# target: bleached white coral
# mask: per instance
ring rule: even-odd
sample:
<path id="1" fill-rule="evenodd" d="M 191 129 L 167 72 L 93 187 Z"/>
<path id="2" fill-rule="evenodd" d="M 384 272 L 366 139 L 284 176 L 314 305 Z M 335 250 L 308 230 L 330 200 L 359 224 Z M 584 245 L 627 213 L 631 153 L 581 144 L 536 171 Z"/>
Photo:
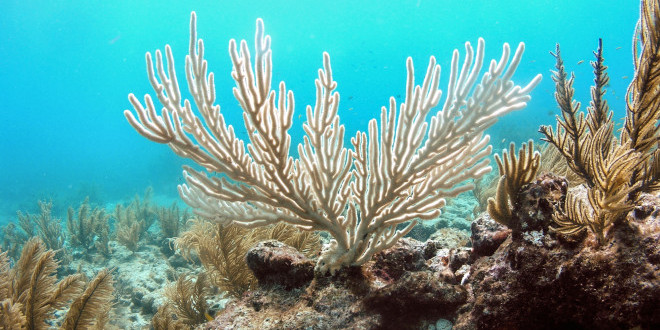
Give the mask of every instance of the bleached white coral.
<path id="1" fill-rule="evenodd" d="M 189 54 L 186 58 L 186 78 L 193 100 L 182 100 L 170 47 L 166 46 L 166 68 L 160 51 L 156 51 L 155 70 L 150 53 L 146 55 L 149 79 L 163 108 L 158 114 L 150 96 L 146 94 L 144 105 L 132 94 L 128 96 L 137 113 L 137 119 L 129 109 L 124 112 L 128 121 L 141 135 L 155 142 L 167 143 L 179 156 L 192 159 L 206 171 L 186 167 L 183 174 L 187 183 L 179 186 L 180 196 L 201 216 L 250 227 L 284 221 L 305 230 L 326 230 L 334 239 L 319 261 L 316 270 L 333 272 L 343 266 L 364 264 L 375 253 L 391 246 L 417 223 L 416 219 L 426 220 L 438 217 L 446 199 L 473 188 L 466 180 L 478 178 L 491 170 L 487 157 L 490 153 L 489 137 L 483 133 L 502 115 L 525 107 L 531 91 L 541 79 L 540 74 L 524 87 L 517 86 L 510 80 L 520 62 L 524 47 L 521 42 L 509 64 L 510 48 L 505 43 L 500 61 L 492 61 L 478 84 L 484 53 L 484 41 L 480 38 L 475 53 L 469 42 L 465 44 L 466 56 L 459 70 L 459 52 L 454 50 L 447 94 L 443 106 L 427 121 L 428 114 L 440 103 L 442 91 L 438 89 L 440 68 L 431 56 L 422 85 L 415 85 L 413 61 L 407 58 L 407 84 L 405 101 L 399 104 L 391 97 L 389 106 L 381 109 L 380 121 L 371 119 L 367 132 L 359 132 L 351 139 L 352 149 L 344 147 L 344 128 L 338 115 L 340 98 L 333 80 L 329 54 L 323 53 L 323 66 L 316 81 L 316 104 L 306 108 L 305 138 L 298 146 L 298 159 L 290 156 L 291 139 L 287 131 L 291 127 L 294 108 L 294 95 L 281 81 L 277 91 L 271 89 L 272 62 L 269 36 L 264 35 L 263 21 L 257 19 L 254 54 L 252 58 L 246 42 L 230 41 L 229 51 L 233 65 L 232 77 L 237 85 L 233 91 L 244 112 L 243 117 L 250 141 L 247 146 L 236 135 L 232 126 L 226 123 L 215 98 L 214 74 L 207 72 L 203 41 L 196 38 L 196 15 L 191 13 Z M 397 225 L 407 222 L 406 227 L 397 230 Z"/>

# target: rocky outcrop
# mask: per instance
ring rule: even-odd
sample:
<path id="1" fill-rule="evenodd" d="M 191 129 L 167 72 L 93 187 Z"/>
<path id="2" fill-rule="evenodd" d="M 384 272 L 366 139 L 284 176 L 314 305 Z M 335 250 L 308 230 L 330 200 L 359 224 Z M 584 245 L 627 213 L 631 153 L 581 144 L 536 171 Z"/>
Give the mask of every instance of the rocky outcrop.
<path id="1" fill-rule="evenodd" d="M 483 214 L 472 226 L 472 247 L 447 247 L 445 243 L 432 240 L 423 243 L 407 238 L 374 256 L 371 262 L 362 267 L 346 268 L 332 276 L 308 273 L 312 264 L 293 249 L 274 241 L 261 244 L 249 254 L 248 261 L 260 282 L 259 289 L 248 293 L 241 299 L 233 302 L 213 321 L 205 325 L 207 330 L 228 328 L 259 329 L 303 328 L 318 329 L 416 329 L 442 326 L 457 329 L 648 329 L 660 327 L 660 248 L 658 244 L 660 237 L 660 197 L 644 195 L 625 221 L 617 224 L 610 230 L 607 244 L 598 245 L 593 237 L 585 234 L 577 239 L 566 239 L 548 229 L 548 199 L 561 201 L 561 194 L 545 194 L 543 190 L 558 191 L 552 182 L 540 180 L 527 190 L 530 194 L 527 205 L 532 222 L 516 235 Z M 533 212 L 534 205 L 542 205 L 544 210 Z"/>
<path id="2" fill-rule="evenodd" d="M 588 238 L 577 243 L 560 239 L 553 234 L 540 231 L 526 231 L 520 238 L 510 237 L 490 256 L 481 257 L 472 265 L 465 286 L 470 293 L 469 302 L 460 309 L 456 329 L 557 329 L 561 328 L 584 329 L 603 329 L 658 328 L 660 324 L 660 249 L 658 245 L 660 238 L 660 225 L 657 216 L 660 211 L 658 199 L 647 195 L 643 203 L 629 214 L 628 221 L 617 224 L 610 232 L 610 240 L 605 246 L 597 246 L 594 240 Z"/>
<path id="3" fill-rule="evenodd" d="M 312 282 L 303 282 L 302 278 L 290 274 L 305 274 L 309 261 L 304 260 L 297 251 L 281 243 L 270 241 L 259 245 L 248 253 L 248 263 L 259 280 L 259 289 L 249 292 L 241 299 L 228 304 L 225 310 L 213 321 L 206 324 L 204 329 L 281 329 L 285 328 L 336 329 L 416 329 L 437 323 L 439 319 L 449 319 L 455 317 L 457 309 L 467 301 L 468 293 L 459 283 L 463 274 L 458 271 L 467 260 L 463 251 L 463 258 L 455 256 L 457 249 L 438 248 L 443 245 L 432 241 L 423 243 L 410 239 L 403 239 L 393 247 L 374 255 L 374 260 L 364 267 L 345 268 L 332 276 L 315 273 Z M 291 278 L 301 278 L 295 282 L 299 285 L 291 285 Z"/>

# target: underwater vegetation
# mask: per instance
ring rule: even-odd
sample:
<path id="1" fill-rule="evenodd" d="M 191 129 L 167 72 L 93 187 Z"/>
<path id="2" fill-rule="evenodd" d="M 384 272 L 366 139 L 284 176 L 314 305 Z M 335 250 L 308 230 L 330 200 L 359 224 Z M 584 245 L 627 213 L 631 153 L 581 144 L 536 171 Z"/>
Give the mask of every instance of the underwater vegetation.
<path id="1" fill-rule="evenodd" d="M 66 223 L 70 244 L 81 248 L 88 252 L 94 249 L 107 258 L 111 254 L 109 246 L 110 232 L 110 215 L 105 213 L 105 209 L 97 206 L 91 209 L 88 197 L 79 207 L 77 211 L 72 207 L 68 207 L 67 219 Z"/>
<path id="2" fill-rule="evenodd" d="M 110 313 L 113 288 L 113 279 L 110 270 L 102 270 L 90 281 L 86 281 L 84 275 L 80 274 L 70 275 L 59 280 L 57 278 L 58 262 L 55 257 L 55 251 L 48 249 L 40 239 L 35 237 L 25 243 L 20 257 L 12 267 L 6 252 L 0 253 L 0 329 L 44 329 L 49 328 L 47 322 L 54 318 L 54 312 L 59 309 L 68 309 L 61 323 L 61 329 L 104 329 Z"/>
<path id="3" fill-rule="evenodd" d="M 617 222 L 625 221 L 626 215 L 636 204 L 641 193 L 657 191 L 660 186 L 660 129 L 657 124 L 660 119 L 660 77 L 660 60 L 657 55 L 660 50 L 660 30 L 657 3 L 650 1 L 644 3 L 634 42 L 635 67 L 636 73 L 626 96 L 627 105 L 625 122 L 618 138 L 613 134 L 614 124 L 608 104 L 604 98 L 609 80 L 603 58 L 602 40 L 598 40 L 598 48 L 594 53 L 595 59 L 591 63 L 594 74 L 594 84 L 591 88 L 591 100 L 586 114 L 580 110 L 580 103 L 573 99 L 574 92 L 573 85 L 574 75 L 566 72 L 559 45 L 553 55 L 556 60 L 556 69 L 552 77 L 556 87 L 555 98 L 561 111 L 555 130 L 550 126 L 541 126 L 540 131 L 553 150 L 544 149 L 543 153 L 552 153 L 548 158 L 555 160 L 560 156 L 563 161 L 560 166 L 555 163 L 551 173 L 561 174 L 559 167 L 565 167 L 579 183 L 583 182 L 587 192 L 580 194 L 578 190 L 569 190 L 565 198 L 565 204 L 553 213 L 554 225 L 552 230 L 565 235 L 577 235 L 588 229 L 595 237 L 598 244 L 606 243 L 608 230 Z M 513 216 L 515 208 L 520 206 L 519 196 L 523 186 L 535 179 L 541 155 L 533 152 L 532 141 L 520 149 L 519 157 L 515 158 L 513 142 L 508 153 L 504 152 L 502 156 L 504 162 L 496 155 L 501 177 L 498 184 L 496 198 L 488 200 L 488 210 L 492 218 L 516 232 L 520 232 L 521 220 Z"/>
<path id="4" fill-rule="evenodd" d="M 240 297 L 245 291 L 256 288 L 256 280 L 245 262 L 245 256 L 250 248 L 260 242 L 270 240 L 277 240 L 295 248 L 309 257 L 313 257 L 321 250 L 320 237 L 317 233 L 301 231 L 290 225 L 283 223 L 252 229 L 248 229 L 237 226 L 211 222 L 204 220 L 193 220 L 191 227 L 173 242 L 175 249 L 187 258 L 191 258 L 194 253 L 206 270 L 210 282 L 221 290 L 234 297 Z"/>
<path id="5" fill-rule="evenodd" d="M 502 157 L 496 154 L 495 157 L 497 163 L 500 176 L 497 186 L 495 197 L 487 199 L 488 205 L 487 210 L 493 219 L 501 224 L 511 228 L 513 232 L 517 234 L 522 230 L 520 221 L 509 205 L 517 205 L 521 204 L 519 193 L 525 185 L 532 181 L 536 176 L 537 171 L 539 167 L 540 154 L 534 151 L 534 145 L 531 139 L 528 143 L 523 145 L 519 151 L 517 158 L 515 155 L 515 143 L 510 144 L 509 152 L 503 151 Z"/>
<path id="6" fill-rule="evenodd" d="M 156 205 L 152 200 L 152 190 L 148 187 L 143 197 L 137 196 L 126 205 L 117 204 L 114 212 L 106 212 L 106 208 L 91 204 L 88 198 L 76 207 L 69 207 L 64 221 L 52 215 L 52 202 L 39 201 L 39 214 L 17 211 L 17 224 L 11 222 L 1 230 L 0 249 L 3 259 L 3 269 L 9 290 L 7 304 L 7 309 L 0 313 L 0 317 L 18 317 L 14 310 L 20 310 L 23 316 L 29 317 L 25 310 L 26 289 L 36 263 L 40 261 L 49 267 L 41 273 L 33 275 L 48 278 L 48 291 L 42 288 L 44 297 L 52 300 L 50 289 L 54 289 L 55 278 L 71 285 L 71 293 L 64 297 L 62 302 L 43 304 L 39 320 L 26 322 L 39 323 L 41 319 L 47 320 L 50 327 L 63 325 L 65 320 L 61 312 L 85 288 L 85 275 L 100 273 L 104 269 L 114 269 L 115 276 L 119 275 L 119 282 L 111 281 L 112 277 L 107 270 L 105 280 L 98 284 L 110 289 L 109 299 L 103 298 L 105 319 L 97 328 L 126 327 L 117 323 L 118 316 L 107 302 L 129 294 L 134 290 L 126 280 L 126 276 L 135 277 L 134 270 L 125 264 L 126 258 L 135 258 L 139 250 L 151 246 L 157 246 L 162 254 L 159 259 L 166 263 L 166 257 L 174 253 L 169 240 L 182 232 L 188 217 L 186 210 L 182 211 L 175 205 L 164 207 Z M 94 323 L 100 311 L 95 306 L 92 317 L 81 315 L 83 323 L 65 328 L 73 329 Z M 47 325 L 26 327 L 30 329 L 45 329 Z M 27 284 L 19 281 L 18 276 L 26 277 Z M 118 288 L 112 296 L 113 282 Z M 83 312 L 89 314 L 85 306 Z M 80 281 L 80 285 L 72 286 Z"/>
<path id="7" fill-rule="evenodd" d="M 17 210 L 18 226 L 14 223 L 10 223 L 3 228 L 2 250 L 8 253 L 8 255 L 14 259 L 18 259 L 22 248 L 29 239 L 33 237 L 39 237 L 47 248 L 58 252 L 61 257 L 64 240 L 64 235 L 60 220 L 52 217 L 52 202 L 38 201 L 40 213 L 38 214 L 24 213 Z"/>
<path id="8" fill-rule="evenodd" d="M 211 287 L 233 298 L 240 298 L 247 291 L 257 289 L 257 280 L 246 262 L 247 252 L 260 242 L 275 240 L 284 243 L 311 258 L 318 254 L 321 249 L 321 240 L 319 235 L 313 232 L 303 231 L 284 223 L 249 229 L 230 224 L 212 223 L 207 220 L 191 220 L 191 227 L 172 242 L 176 251 L 189 261 L 196 259 L 201 263 L 204 269 L 194 281 L 191 274 L 181 274 L 175 284 L 169 287 L 165 293 L 167 300 L 159 309 L 152 322 L 156 329 L 168 329 L 168 327 L 177 327 L 200 324 L 213 319 L 208 314 L 210 308 L 205 304 Z"/>
<path id="9" fill-rule="evenodd" d="M 574 98 L 574 75 L 568 72 L 558 44 L 552 54 L 556 62 L 552 77 L 559 113 L 555 126 L 541 126 L 543 146 L 531 140 L 518 148 L 513 143 L 495 159 L 499 173 L 490 177 L 488 129 L 503 115 L 524 108 L 541 76 L 522 86 L 511 80 L 522 58 L 523 43 L 513 53 L 505 43 L 500 61 L 492 60 L 483 72 L 485 42 L 480 39 L 475 49 L 467 42 L 463 60 L 454 52 L 444 101 L 439 88 L 439 67 L 432 56 L 420 86 L 416 84 L 412 60 L 408 58 L 405 98 L 391 98 L 378 119 L 372 119 L 366 131 L 346 140 L 338 112 L 340 99 L 327 52 L 316 82 L 316 103 L 305 108 L 304 139 L 292 152 L 290 136 L 295 100 L 283 81 L 273 89 L 270 39 L 258 19 L 252 54 L 245 41 L 229 43 L 235 97 L 243 110 L 249 141 L 240 140 L 216 103 L 214 74 L 207 71 L 203 41 L 197 37 L 195 12 L 191 14 L 189 46 L 185 71 L 191 99 L 184 99 L 175 71 L 171 48 L 147 55 L 147 73 L 158 102 L 146 95 L 143 103 L 132 94 L 128 97 L 136 112 L 123 112 L 136 132 L 195 162 L 200 169 L 186 166 L 179 194 L 194 213 L 176 204 L 158 205 L 151 188 L 130 200 L 110 206 L 95 205 L 88 199 L 69 207 L 64 220 L 54 216 L 52 202 L 38 201 L 38 213 L 17 212 L 17 221 L 3 228 L 0 243 L 0 329 L 107 329 L 139 327 L 154 329 L 278 329 L 285 328 L 356 329 L 458 329 L 657 328 L 660 324 L 660 148 L 660 0 L 643 0 L 634 43 L 635 75 L 628 90 L 626 115 L 621 132 L 616 132 L 605 90 L 609 80 L 601 39 L 591 62 L 595 81 L 586 112 Z M 426 220 L 436 220 L 450 198 L 472 190 L 478 203 L 469 236 L 453 228 L 415 226 Z"/>

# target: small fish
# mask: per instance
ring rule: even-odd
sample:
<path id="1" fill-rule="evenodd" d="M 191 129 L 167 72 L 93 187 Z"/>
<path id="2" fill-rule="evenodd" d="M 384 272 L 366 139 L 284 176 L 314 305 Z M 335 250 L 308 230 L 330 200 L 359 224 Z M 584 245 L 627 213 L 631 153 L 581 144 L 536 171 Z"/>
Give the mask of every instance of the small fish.
<path id="1" fill-rule="evenodd" d="M 622 76 L 622 79 L 628 79 L 628 76 Z"/>
<path id="2" fill-rule="evenodd" d="M 617 50 L 619 50 L 623 47 L 620 46 L 615 48 Z"/>
<path id="3" fill-rule="evenodd" d="M 584 61 L 585 60 L 581 60 L 577 62 L 577 65 L 579 65 L 583 63 Z"/>
<path id="4" fill-rule="evenodd" d="M 353 109 L 353 107 L 348 108 L 349 111 L 352 111 Z"/>
<path id="5" fill-rule="evenodd" d="M 118 35 L 112 39 L 107 43 L 109 44 L 113 44 L 119 40 L 121 36 L 122 35 Z"/>

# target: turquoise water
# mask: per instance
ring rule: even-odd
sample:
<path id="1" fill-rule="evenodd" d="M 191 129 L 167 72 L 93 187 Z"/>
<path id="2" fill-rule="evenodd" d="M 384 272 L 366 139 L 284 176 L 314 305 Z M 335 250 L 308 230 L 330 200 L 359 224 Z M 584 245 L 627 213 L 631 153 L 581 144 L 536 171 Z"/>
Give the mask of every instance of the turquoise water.
<path id="1" fill-rule="evenodd" d="M 16 210 L 34 211 L 37 199 L 53 199 L 56 214 L 90 196 L 93 202 L 104 203 L 129 198 L 151 185 L 159 195 L 176 199 L 176 185 L 182 182 L 181 165 L 185 163 L 166 147 L 143 139 L 125 121 L 122 110 L 132 109 L 126 95 L 153 93 L 146 77 L 144 54 L 172 45 L 180 84 L 184 88 L 184 57 L 188 48 L 190 11 L 198 12 L 198 36 L 204 39 L 210 70 L 215 72 L 218 101 L 229 122 L 242 129 L 241 111 L 232 95 L 231 66 L 227 51 L 229 38 L 254 40 L 255 19 L 261 17 L 272 40 L 274 70 L 273 83 L 284 80 L 296 96 L 296 113 L 292 132 L 294 147 L 300 142 L 305 105 L 314 104 L 314 83 L 324 50 L 331 54 L 333 72 L 341 95 L 340 114 L 349 136 L 366 128 L 367 121 L 376 116 L 391 96 L 399 98 L 405 91 L 405 58 L 412 55 L 419 79 L 432 54 L 443 67 L 442 87 L 447 79 L 452 50 L 483 37 L 486 41 L 486 58 L 500 58 L 502 43 L 509 42 L 513 48 L 521 41 L 526 43 L 526 53 L 513 81 L 523 86 L 538 73 L 544 74 L 542 83 L 531 93 L 533 98 L 526 109 L 503 118 L 490 132 L 497 150 L 505 143 L 539 138 L 538 125 L 553 124 L 556 107 L 550 73 L 555 61 L 549 53 L 560 42 L 567 70 L 576 71 L 576 97 L 587 107 L 592 76 L 589 64 L 598 38 L 603 38 L 604 52 L 611 79 L 607 97 L 617 120 L 625 115 L 624 95 L 633 73 L 631 39 L 638 15 L 638 2 L 633 0 L 601 1 L 558 0 L 520 1 L 490 0 L 432 1 L 114 1 L 58 1 L 0 0 L 0 109 L 3 121 L 0 140 L 0 224 L 14 220 Z"/>

